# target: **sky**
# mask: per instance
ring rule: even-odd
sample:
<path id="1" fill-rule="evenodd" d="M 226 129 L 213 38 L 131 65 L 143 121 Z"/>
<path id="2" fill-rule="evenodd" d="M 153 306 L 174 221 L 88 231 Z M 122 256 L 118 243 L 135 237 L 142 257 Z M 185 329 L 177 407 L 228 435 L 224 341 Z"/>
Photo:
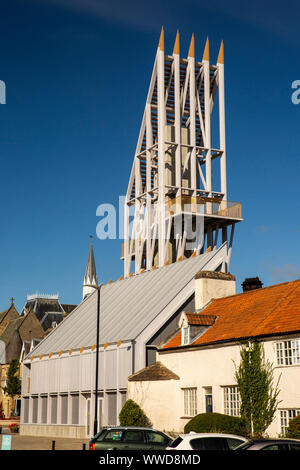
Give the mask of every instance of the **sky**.
<path id="1" fill-rule="evenodd" d="M 236 276 L 238 293 L 244 278 L 258 276 L 265 286 L 300 278 L 300 206 L 298 197 L 300 165 L 300 106 L 292 102 L 292 83 L 300 78 L 300 7 L 297 1 L 255 1 L 250 2 L 209 0 L 162 1 L 78 0 L 0 0 L 0 79 L 6 85 L 6 104 L 0 104 L 1 223 L 0 238 L 0 311 L 8 308 L 12 296 L 19 312 L 25 303 L 27 295 L 35 293 L 58 294 L 62 303 L 78 304 L 82 297 L 82 284 L 92 236 L 99 283 L 117 279 L 123 272 L 121 254 L 121 240 L 100 240 L 96 234 L 98 205 L 108 203 L 117 206 L 119 197 L 126 192 L 161 27 L 165 26 L 165 51 L 171 55 L 177 29 L 180 33 L 181 55 L 186 57 L 192 32 L 195 36 L 196 59 L 201 60 L 207 35 L 210 41 L 211 61 L 215 64 L 221 40 L 225 46 L 226 131 L 228 200 L 242 203 L 244 221 L 236 226 L 230 270 Z"/>

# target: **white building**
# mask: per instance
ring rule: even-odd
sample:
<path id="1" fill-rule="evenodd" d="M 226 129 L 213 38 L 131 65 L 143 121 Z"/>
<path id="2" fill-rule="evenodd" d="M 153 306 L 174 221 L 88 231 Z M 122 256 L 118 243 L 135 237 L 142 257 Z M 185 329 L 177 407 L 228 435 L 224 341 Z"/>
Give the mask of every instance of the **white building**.
<path id="1" fill-rule="evenodd" d="M 274 420 L 266 432 L 271 437 L 283 434 L 290 418 L 300 414 L 300 280 L 258 289 L 217 299 L 213 291 L 221 293 L 218 284 L 223 284 L 223 293 L 231 288 L 234 281 L 224 274 L 222 281 L 214 279 L 218 273 L 200 273 L 200 278 L 196 279 L 195 305 L 196 309 L 193 313 L 183 313 L 179 319 L 177 331 L 159 348 L 157 355 L 158 365 L 153 365 L 131 376 L 128 383 L 128 397 L 138 402 L 156 428 L 167 431 L 182 432 L 186 423 L 195 415 L 212 411 L 235 416 L 239 415 L 240 404 L 239 393 L 235 377 L 236 368 L 240 362 L 240 348 L 243 341 L 256 338 L 264 342 L 265 357 L 274 365 L 274 386 L 279 378 L 280 402 Z M 211 294 L 211 299 L 202 297 L 203 289 Z"/>

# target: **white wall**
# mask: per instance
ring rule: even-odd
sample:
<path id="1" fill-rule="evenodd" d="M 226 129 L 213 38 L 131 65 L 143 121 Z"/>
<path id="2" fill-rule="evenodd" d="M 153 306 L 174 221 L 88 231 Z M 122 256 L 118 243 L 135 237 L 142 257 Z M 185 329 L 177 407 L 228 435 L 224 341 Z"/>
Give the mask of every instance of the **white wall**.
<path id="1" fill-rule="evenodd" d="M 158 429 L 168 431 L 183 432 L 184 426 L 190 418 L 184 418 L 183 407 L 183 388 L 197 387 L 197 414 L 205 412 L 205 397 L 206 387 L 212 387 L 213 403 L 213 412 L 224 413 L 224 386 L 236 386 L 235 371 L 240 361 L 240 345 L 225 345 L 217 347 L 194 350 L 187 350 L 158 354 L 157 360 L 161 361 L 166 367 L 179 376 L 180 380 L 137 382 L 128 382 L 128 397 L 138 402 L 152 422 L 154 427 Z M 267 432 L 269 436 L 276 436 L 280 434 L 280 409 L 300 409 L 300 365 L 274 367 L 274 381 L 275 385 L 281 373 L 279 385 L 280 393 L 279 397 L 280 403 L 274 420 Z M 265 347 L 265 355 L 275 366 L 276 362 L 274 339 L 264 343 Z"/>

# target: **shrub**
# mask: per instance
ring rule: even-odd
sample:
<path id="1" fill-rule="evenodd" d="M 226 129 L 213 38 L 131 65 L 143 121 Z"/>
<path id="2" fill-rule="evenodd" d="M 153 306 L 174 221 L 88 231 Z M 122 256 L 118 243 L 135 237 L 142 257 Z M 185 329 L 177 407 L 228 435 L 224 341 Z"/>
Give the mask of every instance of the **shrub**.
<path id="1" fill-rule="evenodd" d="M 18 432 L 19 430 L 19 424 L 17 423 L 13 423 L 8 426 L 11 432 Z"/>
<path id="2" fill-rule="evenodd" d="M 290 420 L 289 423 L 289 424 L 286 430 L 286 437 L 300 439 L 300 415 L 298 415 Z"/>
<path id="3" fill-rule="evenodd" d="M 119 415 L 120 425 L 123 426 L 136 426 L 151 427 L 152 425 L 150 421 L 143 411 L 137 403 L 130 399 L 125 402 L 125 403 Z"/>
<path id="4" fill-rule="evenodd" d="M 245 436 L 248 434 L 244 423 L 242 419 L 238 417 L 235 417 L 218 413 L 203 413 L 198 415 L 193 418 L 185 425 L 184 430 L 185 433 L 188 433 L 192 431 L 200 433 L 203 432 L 208 432 L 227 433 Z"/>

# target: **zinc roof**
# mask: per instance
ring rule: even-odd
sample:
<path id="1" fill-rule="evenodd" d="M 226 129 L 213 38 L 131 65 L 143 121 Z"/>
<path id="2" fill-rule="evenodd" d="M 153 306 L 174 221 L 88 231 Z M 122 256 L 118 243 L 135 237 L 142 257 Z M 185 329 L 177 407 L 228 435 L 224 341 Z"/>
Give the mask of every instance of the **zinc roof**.
<path id="1" fill-rule="evenodd" d="M 102 286 L 100 293 L 100 345 L 107 343 L 115 343 L 121 339 L 123 342 L 135 339 L 186 286 L 193 281 L 196 273 L 203 269 L 214 271 L 218 266 L 227 252 L 227 246 L 225 242 L 218 250 L 200 255 L 137 275 Z M 60 324 L 41 341 L 34 351 L 34 355 L 46 354 L 92 346 L 96 341 L 97 299 L 96 291 L 84 299 Z"/>

